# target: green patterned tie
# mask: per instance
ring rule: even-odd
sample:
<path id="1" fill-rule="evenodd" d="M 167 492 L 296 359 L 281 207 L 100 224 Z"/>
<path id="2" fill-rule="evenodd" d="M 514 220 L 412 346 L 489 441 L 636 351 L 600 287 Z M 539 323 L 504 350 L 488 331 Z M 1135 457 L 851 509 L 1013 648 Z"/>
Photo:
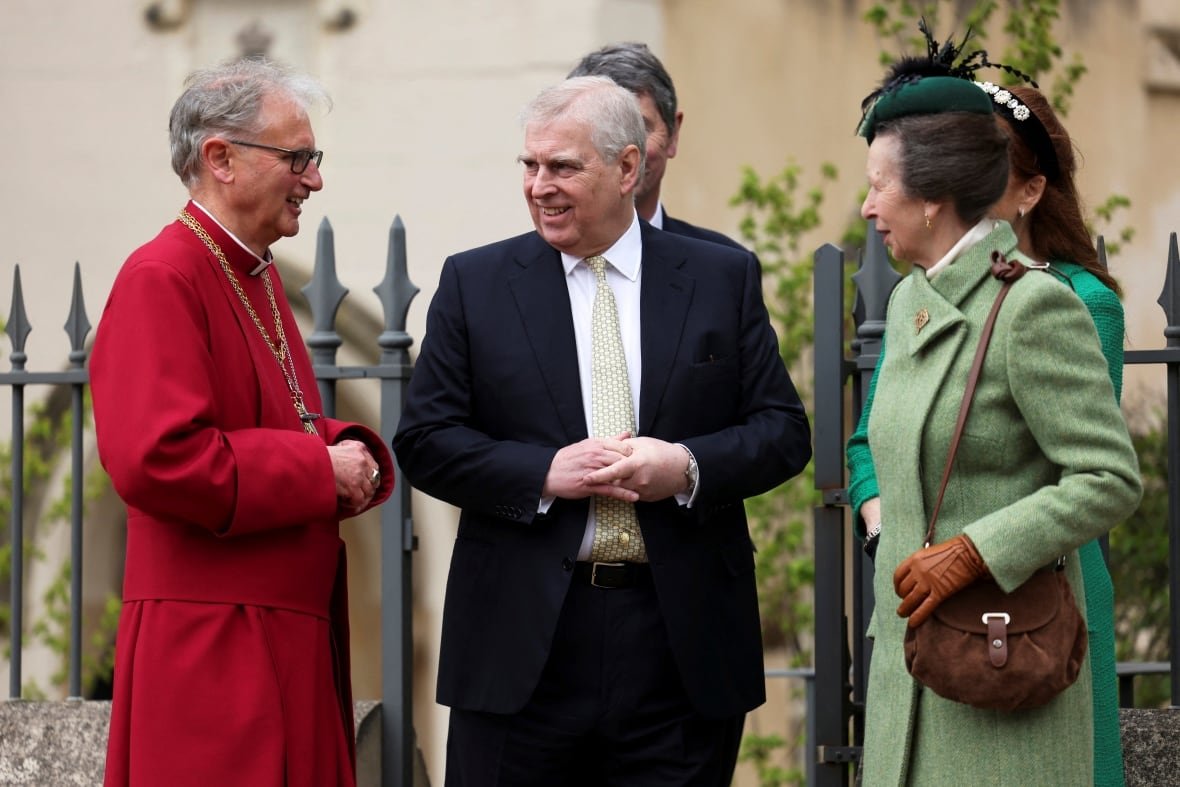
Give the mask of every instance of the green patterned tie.
<path id="1" fill-rule="evenodd" d="M 615 298 L 606 278 L 607 259 L 599 255 L 584 259 L 586 263 L 595 274 L 597 285 L 592 314 L 592 402 L 593 432 L 595 437 L 613 437 L 623 432 L 635 433 L 634 411 Z M 596 526 L 591 553 L 591 560 L 606 562 L 647 562 L 646 551 L 633 504 L 612 498 L 596 497 Z"/>

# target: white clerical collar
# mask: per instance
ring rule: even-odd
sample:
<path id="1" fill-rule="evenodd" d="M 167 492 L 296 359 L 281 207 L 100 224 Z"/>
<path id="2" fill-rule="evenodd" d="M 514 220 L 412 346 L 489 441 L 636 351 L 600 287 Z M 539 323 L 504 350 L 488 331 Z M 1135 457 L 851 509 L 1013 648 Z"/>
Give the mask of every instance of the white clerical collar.
<path id="1" fill-rule="evenodd" d="M 658 199 L 656 209 L 649 224 L 658 229 L 663 229 L 665 216 L 664 209 L 661 202 Z"/>
<path id="2" fill-rule="evenodd" d="M 641 265 L 642 251 L 642 242 L 638 214 L 634 212 L 630 226 L 618 240 L 601 255 L 609 261 L 610 265 L 633 282 L 638 280 Z M 570 255 L 562 252 L 561 257 L 565 272 L 567 276 L 584 258 Z"/>
<path id="3" fill-rule="evenodd" d="M 995 220 L 985 217 L 960 238 L 951 248 L 937 263 L 926 270 L 926 275 L 928 279 L 932 278 L 940 271 L 950 266 L 963 251 L 984 238 L 994 229 Z"/>
<path id="4" fill-rule="evenodd" d="M 266 251 L 266 258 L 260 257 L 256 254 L 216 218 L 211 212 L 194 199 L 191 199 L 192 203 L 198 208 L 244 250 L 260 262 L 248 274 L 255 277 L 260 274 L 269 266 L 273 263 L 273 256 L 269 250 Z"/>

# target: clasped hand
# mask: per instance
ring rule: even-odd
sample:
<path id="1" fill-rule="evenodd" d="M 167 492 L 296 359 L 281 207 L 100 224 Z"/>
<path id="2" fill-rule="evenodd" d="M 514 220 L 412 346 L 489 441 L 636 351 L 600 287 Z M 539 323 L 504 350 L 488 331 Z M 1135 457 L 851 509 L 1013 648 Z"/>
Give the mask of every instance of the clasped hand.
<path id="1" fill-rule="evenodd" d="M 908 625 L 912 628 L 924 622 L 942 602 L 987 573 L 987 568 L 971 540 L 963 533 L 945 542 L 918 550 L 899 564 L 893 576 L 895 592 L 903 600 L 896 611 L 899 616 L 909 618 Z"/>
<path id="2" fill-rule="evenodd" d="M 554 456 L 543 490 L 544 496 L 578 499 L 593 495 L 617 498 L 628 502 L 661 500 L 683 491 L 688 487 L 685 472 L 689 458 L 684 449 L 672 443 L 649 437 L 630 437 L 628 432 L 613 438 L 591 438 L 563 448 Z"/>
<path id="3" fill-rule="evenodd" d="M 359 511 L 366 507 L 372 500 L 378 488 L 380 481 L 379 477 L 374 480 L 374 470 L 379 470 L 378 465 L 363 442 L 352 439 L 346 439 L 327 447 L 334 473 L 337 497 L 342 507 L 348 510 Z"/>

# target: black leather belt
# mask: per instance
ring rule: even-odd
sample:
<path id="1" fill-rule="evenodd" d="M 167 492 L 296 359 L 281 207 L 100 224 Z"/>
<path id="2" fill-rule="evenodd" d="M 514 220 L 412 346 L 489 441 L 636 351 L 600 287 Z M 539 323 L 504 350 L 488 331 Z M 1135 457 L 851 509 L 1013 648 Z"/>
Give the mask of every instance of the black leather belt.
<path id="1" fill-rule="evenodd" d="M 635 587 L 652 584 L 650 564 L 646 563 L 614 562 L 588 562 L 580 561 L 575 564 L 574 576 L 576 580 L 594 587 L 614 589 Z"/>

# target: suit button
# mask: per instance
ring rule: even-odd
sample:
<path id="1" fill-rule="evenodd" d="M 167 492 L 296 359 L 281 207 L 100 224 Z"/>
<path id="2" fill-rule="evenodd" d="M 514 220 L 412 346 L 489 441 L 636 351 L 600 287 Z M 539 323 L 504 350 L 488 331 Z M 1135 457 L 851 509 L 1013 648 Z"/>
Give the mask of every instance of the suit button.
<path id="1" fill-rule="evenodd" d="M 562 569 L 565 571 L 572 571 L 574 567 L 574 562 L 567 557 L 562 559 Z"/>

